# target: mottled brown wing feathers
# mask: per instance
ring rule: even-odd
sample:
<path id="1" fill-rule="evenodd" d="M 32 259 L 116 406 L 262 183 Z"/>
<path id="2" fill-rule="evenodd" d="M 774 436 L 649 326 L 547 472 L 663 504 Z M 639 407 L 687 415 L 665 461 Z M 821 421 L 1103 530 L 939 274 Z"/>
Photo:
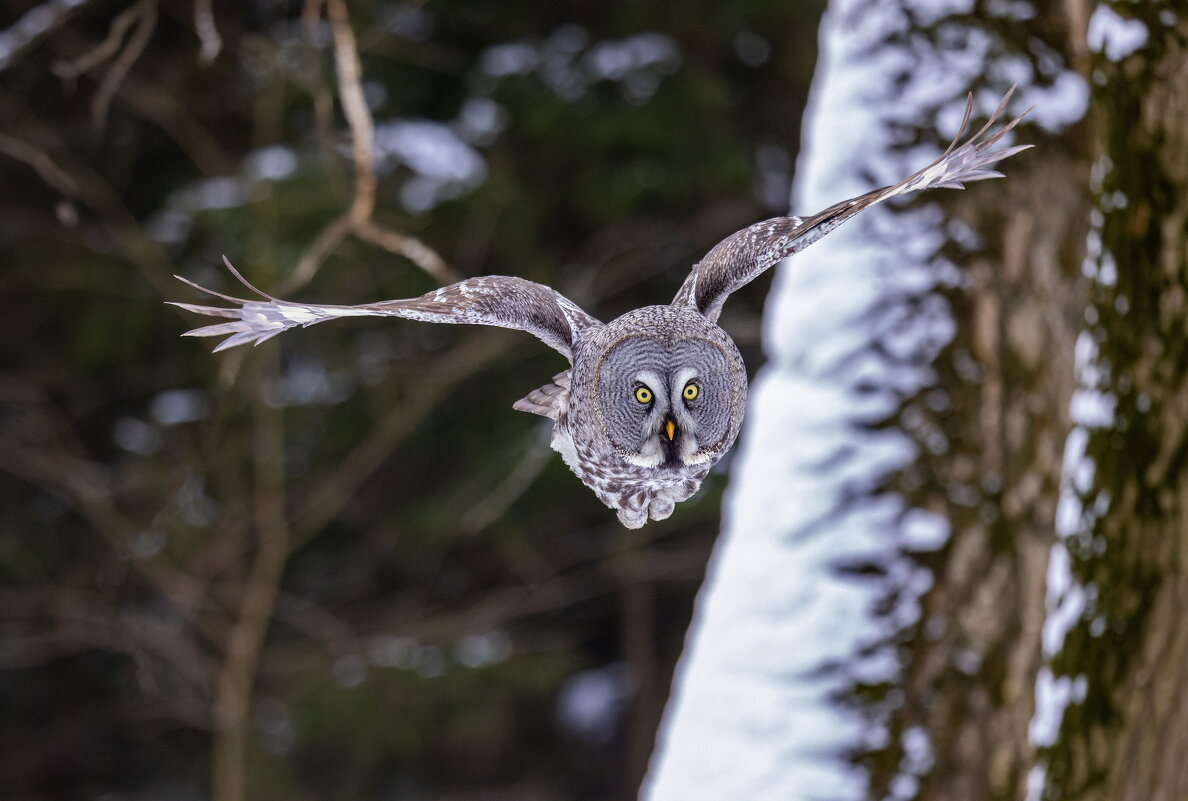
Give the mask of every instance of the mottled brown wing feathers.
<path id="1" fill-rule="evenodd" d="M 285 330 L 299 326 L 307 326 L 339 317 L 378 316 L 397 317 L 439 323 L 490 325 L 527 331 L 571 359 L 574 347 L 586 330 L 602 325 L 571 301 L 547 286 L 519 278 L 504 276 L 489 276 L 473 278 L 444 287 L 419 297 L 352 306 L 304 304 L 277 299 L 259 291 L 239 275 L 228 261 L 227 266 L 238 279 L 264 299 L 247 300 L 217 293 L 182 279 L 196 288 L 238 306 L 216 307 L 177 303 L 171 304 L 198 313 L 232 320 L 186 332 L 187 336 L 230 336 L 216 347 L 216 351 L 250 342 L 259 343 Z"/>
<path id="2" fill-rule="evenodd" d="M 1013 91 L 1012 86 L 984 127 L 964 142 L 959 143 L 972 112 L 972 94 L 967 102 L 964 118 L 958 134 L 945 152 L 932 163 L 902 181 L 841 202 L 809 217 L 780 217 L 757 223 L 728 237 L 717 245 L 695 266 L 674 299 L 673 304 L 691 306 L 715 322 L 727 297 L 781 260 L 809 246 L 861 211 L 893 196 L 933 188 L 963 188 L 964 183 L 1002 176 L 991 165 L 1032 146 L 1024 145 L 993 149 L 1002 137 L 1015 126 L 1030 109 L 1016 117 L 989 136 L 984 136 L 1001 116 Z"/>

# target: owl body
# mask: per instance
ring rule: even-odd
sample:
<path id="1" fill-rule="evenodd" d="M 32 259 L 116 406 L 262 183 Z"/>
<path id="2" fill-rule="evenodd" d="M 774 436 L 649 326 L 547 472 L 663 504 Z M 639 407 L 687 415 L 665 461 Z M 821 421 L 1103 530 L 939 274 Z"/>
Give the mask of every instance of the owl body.
<path id="1" fill-rule="evenodd" d="M 783 259 L 808 246 L 866 208 L 895 196 L 934 187 L 962 188 L 962 183 L 1002 176 L 989 166 L 1030 146 L 993 147 L 1021 119 L 1021 115 L 991 134 L 987 133 L 1006 107 L 1009 92 L 985 126 L 962 144 L 956 139 L 939 159 L 900 182 L 841 202 L 809 217 L 779 217 L 760 222 L 727 237 L 696 264 L 670 304 L 642 307 L 604 324 L 548 286 L 509 276 L 474 277 L 433 291 L 419 297 L 350 306 L 303 304 L 278 299 L 256 290 L 226 261 L 231 273 L 264 300 L 244 300 L 191 285 L 233 304 L 230 308 L 174 303 L 190 311 L 231 320 L 186 332 L 194 336 L 230 335 L 215 350 L 267 339 L 283 331 L 340 317 L 389 316 L 428 322 L 490 325 L 527 331 L 569 359 L 571 368 L 514 404 L 513 408 L 553 419 L 551 443 L 572 471 L 631 529 L 670 516 L 675 505 L 696 492 L 705 476 L 734 443 L 743 419 L 747 390 L 746 371 L 736 346 L 716 322 L 727 297 Z M 971 95 L 961 130 L 972 113 Z"/>
<path id="2" fill-rule="evenodd" d="M 730 449 L 741 427 L 747 389 L 746 368 L 735 344 L 726 333 L 693 308 L 673 305 L 641 307 L 587 333 L 575 350 L 572 370 L 557 378 L 569 386 L 554 396 L 556 414 L 551 443 L 577 477 L 631 529 L 670 516 L 675 505 L 694 494 L 713 465 Z"/>

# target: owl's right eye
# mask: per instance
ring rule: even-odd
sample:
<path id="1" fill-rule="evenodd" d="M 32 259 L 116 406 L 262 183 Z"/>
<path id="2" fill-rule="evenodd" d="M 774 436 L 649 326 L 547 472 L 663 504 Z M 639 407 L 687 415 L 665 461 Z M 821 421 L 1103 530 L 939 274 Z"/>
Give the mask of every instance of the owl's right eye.
<path id="1" fill-rule="evenodd" d="M 653 399 L 653 395 L 651 391 L 645 387 L 642 386 L 637 388 L 634 393 L 634 397 L 639 403 L 644 404 L 650 403 Z"/>

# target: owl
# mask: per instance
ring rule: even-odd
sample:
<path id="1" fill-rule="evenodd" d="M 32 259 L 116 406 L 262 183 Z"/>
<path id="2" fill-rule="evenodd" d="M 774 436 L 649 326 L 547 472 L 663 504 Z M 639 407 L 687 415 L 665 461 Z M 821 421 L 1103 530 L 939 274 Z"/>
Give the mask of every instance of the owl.
<path id="1" fill-rule="evenodd" d="M 314 305 L 280 300 L 257 290 L 224 259 L 230 272 L 261 300 L 244 300 L 185 283 L 234 305 L 230 308 L 173 303 L 183 309 L 231 321 L 187 331 L 185 336 L 228 336 L 214 351 L 268 339 L 285 330 L 343 317 L 386 316 L 438 323 L 465 323 L 525 330 L 562 354 L 571 366 L 514 404 L 512 408 L 552 419 L 551 445 L 572 471 L 629 529 L 669 517 L 675 505 L 695 494 L 708 472 L 734 444 L 743 420 L 748 386 L 745 365 L 733 340 L 716 323 L 727 297 L 781 260 L 805 248 L 862 210 L 891 197 L 935 187 L 964 188 L 962 183 L 1003 176 L 989 167 L 1029 146 L 994 147 L 1023 115 L 987 135 L 1006 107 L 1009 91 L 984 128 L 959 145 L 973 107 L 970 96 L 958 135 L 939 159 L 902 181 L 841 202 L 810 217 L 779 217 L 760 222 L 727 237 L 696 264 L 670 304 L 642 307 L 604 324 L 548 286 L 512 276 L 473 277 L 414 298 L 355 305 Z"/>

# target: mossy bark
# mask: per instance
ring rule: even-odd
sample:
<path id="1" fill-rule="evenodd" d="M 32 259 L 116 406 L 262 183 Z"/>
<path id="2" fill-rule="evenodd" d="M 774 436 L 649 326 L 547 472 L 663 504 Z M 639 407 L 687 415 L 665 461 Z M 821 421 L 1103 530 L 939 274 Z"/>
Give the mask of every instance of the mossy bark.
<path id="1" fill-rule="evenodd" d="M 896 637 L 902 676 L 878 695 L 891 736 L 887 748 L 865 756 L 872 775 L 870 798 L 909 797 L 926 801 L 1023 799 L 1036 754 L 1029 738 L 1037 673 L 1043 664 L 1040 637 L 1045 615 L 1045 578 L 1061 481 L 1071 395 L 1075 391 L 1074 350 L 1088 299 L 1088 282 L 1081 271 L 1093 199 L 1089 187 L 1091 156 L 1087 124 L 1081 121 L 1052 134 L 1033 124 L 1022 127 L 1018 139 L 1036 146 L 1003 166 L 1007 179 L 928 199 L 942 204 L 948 219 L 964 222 L 981 243 L 972 249 L 950 241 L 940 254 L 961 269 L 961 285 L 942 291 L 956 324 L 954 339 L 931 361 L 938 381 L 903 403 L 894 422 L 918 442 L 920 458 L 891 478 L 890 488 L 949 521 L 951 535 L 943 549 L 911 557 L 932 572 L 933 585 L 920 599 L 920 619 Z M 1027 58 L 1046 84 L 1053 74 L 1039 65 L 1046 58 L 1088 78 L 1086 41 L 1087 3 L 1035 4 L 1036 18 L 1012 26 L 979 3 L 973 12 L 920 27 L 917 34 L 937 39 L 956 25 L 1000 44 L 984 73 L 994 75 L 994 59 Z M 922 734 L 931 746 L 924 760 L 909 745 Z"/>
<path id="2" fill-rule="evenodd" d="M 922 600 L 922 618 L 907 657 L 904 688 L 910 725 L 923 725 L 933 746 L 933 767 L 921 780 L 918 799 L 1022 799 L 1034 753 L 1028 739 L 1037 673 L 1042 663 L 1040 636 L 1045 614 L 1045 577 L 1053 536 L 1074 377 L 1071 365 L 1087 292 L 1081 266 L 1089 211 L 1088 170 L 1081 128 L 1043 144 L 1026 169 L 989 193 L 957 199 L 951 212 L 969 223 L 991 248 L 963 264 L 971 284 L 962 295 L 951 298 L 959 325 L 958 336 L 936 365 L 952 408 L 925 412 L 928 395 L 911 405 L 943 432 L 950 448 L 925 460 L 932 477 L 920 499 L 951 521 L 951 541 L 933 561 L 935 584 Z"/>
<path id="3" fill-rule="evenodd" d="M 1067 708 L 1058 740 L 1048 752 L 1046 798 L 1122 801 L 1188 799 L 1188 629 L 1184 618 L 1188 603 L 1188 314 L 1188 20 L 1169 3 L 1115 3 L 1112 10 L 1147 27 L 1146 43 L 1115 62 L 1101 56 L 1094 65 L 1093 111 L 1099 134 L 1101 250 L 1089 315 L 1105 397 L 1113 401 L 1112 421 L 1089 430 L 1087 455 L 1095 465 L 1093 482 L 1082 501 L 1089 514 L 1080 533 L 1068 539 L 1073 579 L 1088 590 L 1089 604 L 1068 634 L 1053 667 L 1058 674 L 1084 678 L 1085 699 Z"/>

